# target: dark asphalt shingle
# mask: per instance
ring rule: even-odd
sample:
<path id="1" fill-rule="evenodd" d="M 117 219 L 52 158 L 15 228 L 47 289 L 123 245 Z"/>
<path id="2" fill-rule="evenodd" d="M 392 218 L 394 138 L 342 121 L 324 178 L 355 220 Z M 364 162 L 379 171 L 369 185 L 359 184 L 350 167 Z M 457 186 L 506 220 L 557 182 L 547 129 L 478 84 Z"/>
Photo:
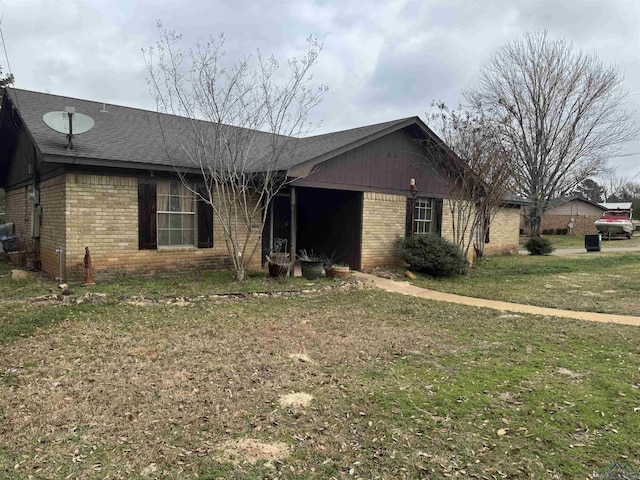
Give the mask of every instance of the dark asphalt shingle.
<path id="1" fill-rule="evenodd" d="M 9 94 L 43 155 L 108 161 L 116 167 L 119 162 L 161 166 L 194 167 L 180 144 L 185 138 L 189 147 L 192 129 L 189 119 L 133 108 L 107 104 L 104 112 L 103 103 L 18 89 L 7 89 Z M 348 146 L 381 132 L 411 123 L 411 117 L 378 124 L 304 138 L 290 138 L 293 152 L 283 157 L 278 168 L 286 169 Z M 49 128 L 42 119 L 44 114 L 51 111 L 63 111 L 68 106 L 74 106 L 76 112 L 90 116 L 95 122 L 95 126 L 88 132 L 75 136 L 73 150 L 66 149 L 66 136 Z M 279 138 L 265 132 L 257 132 L 252 154 L 253 162 L 260 162 L 271 143 Z M 241 135 L 247 130 L 225 126 L 228 135 Z M 212 123 L 197 121 L 199 131 L 214 127 Z"/>

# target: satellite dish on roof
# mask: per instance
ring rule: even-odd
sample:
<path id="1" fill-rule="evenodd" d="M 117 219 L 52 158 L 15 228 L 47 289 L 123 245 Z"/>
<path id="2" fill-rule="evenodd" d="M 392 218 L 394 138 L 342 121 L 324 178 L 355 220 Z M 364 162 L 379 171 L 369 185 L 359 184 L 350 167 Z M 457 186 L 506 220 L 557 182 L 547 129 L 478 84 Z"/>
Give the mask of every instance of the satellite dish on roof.
<path id="1" fill-rule="evenodd" d="M 65 107 L 65 111 L 55 111 L 49 112 L 43 115 L 43 119 L 44 123 L 56 132 L 67 134 L 68 142 L 67 149 L 73 149 L 72 141 L 74 134 L 81 134 L 90 130 L 95 124 L 94 120 L 89 116 L 79 113 L 75 113 L 75 107 Z"/>

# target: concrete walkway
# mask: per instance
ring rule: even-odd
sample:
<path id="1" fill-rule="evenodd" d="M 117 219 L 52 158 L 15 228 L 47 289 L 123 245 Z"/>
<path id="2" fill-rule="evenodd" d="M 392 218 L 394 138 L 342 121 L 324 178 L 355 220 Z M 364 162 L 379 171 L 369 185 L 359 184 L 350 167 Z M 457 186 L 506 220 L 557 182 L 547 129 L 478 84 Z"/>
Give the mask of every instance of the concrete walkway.
<path id="1" fill-rule="evenodd" d="M 415 286 L 405 281 L 396 281 L 360 272 L 353 272 L 357 279 L 372 283 L 379 288 L 391 292 L 438 301 L 495 309 L 496 310 L 558 317 L 607 323 L 615 323 L 636 326 L 640 326 L 640 317 L 564 310 L 492 300 L 469 297 L 453 294 L 439 292 Z"/>

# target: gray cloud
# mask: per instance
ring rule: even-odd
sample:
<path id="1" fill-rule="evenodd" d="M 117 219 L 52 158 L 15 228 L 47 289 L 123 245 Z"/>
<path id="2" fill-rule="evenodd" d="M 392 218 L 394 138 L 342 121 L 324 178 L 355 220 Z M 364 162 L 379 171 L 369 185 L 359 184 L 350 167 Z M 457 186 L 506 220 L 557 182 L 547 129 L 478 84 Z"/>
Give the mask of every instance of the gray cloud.
<path id="1" fill-rule="evenodd" d="M 460 91 L 475 84 L 480 69 L 496 48 L 530 30 L 545 28 L 554 36 L 566 36 L 577 48 L 595 52 L 605 62 L 617 65 L 625 75 L 629 89 L 635 94 L 629 98 L 629 108 L 640 114 L 640 2 L 633 0 L 613 0 L 606 2 L 591 0 L 536 0 L 525 2 L 502 0 L 471 2 L 467 0 L 411 0 L 358 2 L 313 0 L 258 2 L 254 0 L 184 0 L 180 1 L 130 0 L 25 0 L 0 3 L 2 27 L 18 87 L 145 108 L 155 107 L 146 85 L 146 71 L 141 49 L 153 45 L 157 38 L 155 20 L 162 20 L 168 28 L 183 34 L 186 48 L 224 31 L 227 39 L 226 49 L 229 60 L 259 49 L 282 58 L 301 54 L 306 50 L 305 36 L 313 33 L 325 44 L 313 78 L 331 89 L 312 117 L 323 122 L 317 133 L 413 115 L 424 116 L 432 99 L 442 99 L 455 106 L 461 99 Z M 640 171 L 640 155 L 616 158 L 616 164 L 632 172 Z M 625 153 L 640 152 L 639 140 L 625 147 Z"/>

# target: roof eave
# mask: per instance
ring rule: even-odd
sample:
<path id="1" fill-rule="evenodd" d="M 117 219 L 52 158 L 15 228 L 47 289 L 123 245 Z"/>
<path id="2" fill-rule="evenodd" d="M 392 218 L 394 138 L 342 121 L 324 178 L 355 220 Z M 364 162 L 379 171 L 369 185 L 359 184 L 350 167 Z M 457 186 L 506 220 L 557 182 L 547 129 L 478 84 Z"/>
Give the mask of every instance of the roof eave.
<path id="1" fill-rule="evenodd" d="M 174 172 L 178 171 L 186 173 L 200 173 L 200 169 L 193 167 L 188 167 L 157 164 L 153 164 L 145 162 L 136 162 L 86 157 L 58 155 L 52 154 L 46 154 L 43 159 L 45 163 L 65 165 L 72 165 L 92 167 L 100 167 L 149 171 L 165 171 Z"/>

